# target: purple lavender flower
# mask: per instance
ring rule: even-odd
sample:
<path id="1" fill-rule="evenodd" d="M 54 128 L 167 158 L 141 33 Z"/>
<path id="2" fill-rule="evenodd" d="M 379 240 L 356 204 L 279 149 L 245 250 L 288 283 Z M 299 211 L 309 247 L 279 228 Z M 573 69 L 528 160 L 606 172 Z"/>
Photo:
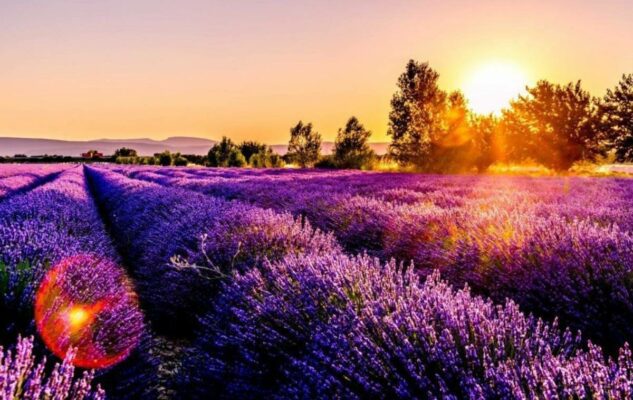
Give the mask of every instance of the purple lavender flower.
<path id="1" fill-rule="evenodd" d="M 367 253 L 386 261 L 392 258 L 406 262 L 412 260 L 423 277 L 440 268 L 444 278 L 457 287 L 469 282 L 475 293 L 489 296 L 499 303 L 510 297 L 525 311 L 534 313 L 548 320 L 558 317 L 562 324 L 581 330 L 588 337 L 602 345 L 613 355 L 624 342 L 633 340 L 633 279 L 633 214 L 632 209 L 633 183 L 624 179 L 449 176 L 373 173 L 354 171 L 257 171 L 218 169 L 196 170 L 140 167 L 114 169 L 135 178 L 249 203 L 306 218 L 314 227 L 333 233 L 348 253 Z"/>
<path id="2" fill-rule="evenodd" d="M 244 271 L 261 265 L 267 260 L 276 261 L 289 254 L 325 254 L 341 250 L 330 235 L 325 235 L 298 221 L 288 214 L 280 214 L 235 202 L 229 202 L 194 193 L 131 179 L 116 173 L 89 168 L 87 172 L 98 202 L 104 209 L 115 238 L 119 243 L 123 242 L 128 264 L 134 266 L 133 273 L 138 283 L 141 301 L 153 326 L 169 335 L 191 335 L 198 313 L 207 309 L 222 280 L 230 278 L 233 271 Z"/>
<path id="3" fill-rule="evenodd" d="M 52 180 L 34 188 L 13 195 L 0 201 L 0 331 L 1 343 L 8 343 L 20 332 L 35 334 L 34 316 L 33 312 L 35 294 L 42 280 L 52 266 L 56 265 L 62 260 L 82 254 L 96 254 L 102 263 L 98 265 L 87 263 L 86 266 L 106 266 L 90 277 L 97 279 L 101 275 L 99 290 L 103 292 L 122 290 L 107 286 L 109 281 L 102 274 L 111 271 L 110 277 L 116 282 L 115 277 L 122 277 L 125 273 L 116 250 L 106 231 L 95 204 L 88 191 L 81 167 L 66 169 Z M 121 370 L 126 369 L 127 380 L 131 378 L 144 383 L 133 390 L 126 390 L 125 397 L 133 396 L 147 387 L 152 387 L 153 383 L 145 378 L 156 374 L 157 367 L 150 353 L 143 347 L 132 353 L 128 361 L 107 370 L 97 372 L 97 380 L 103 383 L 112 398 L 122 397 L 113 380 L 122 381 Z M 128 339 L 133 338 L 142 326 L 142 318 L 137 309 L 123 306 L 112 309 L 101 317 L 114 321 L 124 321 L 119 328 L 130 327 Z M 36 346 L 44 347 L 37 340 Z"/>
<path id="4" fill-rule="evenodd" d="M 521 313 L 513 302 L 500 306 L 470 294 L 468 289 L 455 291 L 434 273 L 421 283 L 412 268 L 403 269 L 394 263 L 383 265 L 367 257 L 289 257 L 285 261 L 236 277 L 216 301 L 216 307 L 202 319 L 207 330 L 200 337 L 200 347 L 209 354 L 209 370 L 199 369 L 198 382 L 207 382 L 222 397 L 339 398 L 501 398 L 620 397 L 633 389 L 630 350 L 625 346 L 617 361 L 607 360 L 599 348 L 590 344 L 585 351 L 579 337 Z"/>
<path id="5" fill-rule="evenodd" d="M 35 362 L 36 357 L 33 353 L 33 338 L 19 338 L 14 351 L 4 349 L 0 345 L 0 399 L 40 399 L 44 398 L 76 400 L 88 399 L 97 400 L 105 400 L 106 396 L 104 391 L 98 386 L 93 389 L 92 382 L 94 375 L 94 371 L 86 371 L 78 377 L 73 364 L 75 352 L 70 350 L 61 364 L 56 363 L 47 375 L 46 361 L 44 357 L 39 363 Z"/>

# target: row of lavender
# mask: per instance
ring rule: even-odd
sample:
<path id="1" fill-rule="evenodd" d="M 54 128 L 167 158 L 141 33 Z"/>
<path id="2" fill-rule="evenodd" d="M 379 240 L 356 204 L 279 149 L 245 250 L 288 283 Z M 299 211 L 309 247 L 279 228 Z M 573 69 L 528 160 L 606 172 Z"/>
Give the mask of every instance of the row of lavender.
<path id="1" fill-rule="evenodd" d="M 0 169 L 0 199 L 22 191 L 26 191 L 29 189 L 53 179 L 63 170 L 69 168 L 68 166 L 56 164 L 48 165 L 3 165 Z"/>
<path id="2" fill-rule="evenodd" d="M 199 359 L 195 339 L 208 334 L 200 331 L 199 317 L 204 314 L 213 306 L 214 296 L 235 271 L 244 272 L 253 267 L 259 267 L 267 260 L 279 260 L 290 254 L 318 254 L 339 253 L 340 249 L 333 239 L 297 222 L 288 214 L 279 214 L 243 204 L 229 202 L 198 194 L 131 179 L 115 173 L 88 167 L 86 173 L 96 199 L 135 281 L 140 300 L 149 323 L 166 341 L 161 346 L 170 350 L 161 361 L 161 393 L 170 398 L 177 398 L 191 392 L 190 383 L 201 373 L 212 367 L 206 363 L 184 365 L 188 360 Z M 213 394 L 216 388 L 206 381 L 198 387 L 208 394 Z"/>
<path id="3" fill-rule="evenodd" d="M 600 349 L 553 325 L 523 315 L 512 301 L 500 307 L 465 290 L 454 291 L 434 273 L 421 282 L 415 269 L 378 261 L 367 256 L 346 256 L 332 237 L 316 231 L 285 213 L 281 214 L 172 187 L 132 179 L 105 169 L 87 168 L 87 174 L 96 198 L 137 283 L 140 298 L 151 325 L 174 343 L 183 344 L 177 357 L 171 360 L 172 390 L 201 398 L 212 395 L 223 398 L 283 397 L 308 398 L 379 398 L 444 397 L 448 398 L 621 397 L 632 390 L 633 364 L 628 347 L 624 347 L 615 361 L 606 360 Z M 390 205 L 394 211 L 406 206 Z"/>
<path id="4" fill-rule="evenodd" d="M 61 262 L 80 255 L 93 255 L 91 264 L 80 266 L 65 284 L 71 300 L 89 301 L 95 296 L 115 298 L 120 294 L 124 271 L 117 266 L 119 260 L 87 189 L 82 169 L 75 167 L 62 172 L 51 181 L 26 192 L 13 195 L 0 202 L 0 334 L 4 345 L 14 342 L 18 334 L 35 335 L 34 305 L 39 284 L 46 277 L 49 270 Z M 93 374 L 86 372 L 83 377 L 73 382 L 75 360 L 72 351 L 61 366 L 56 366 L 48 379 L 44 375 L 46 370 L 43 364 L 35 365 L 32 352 L 48 353 L 42 342 L 24 339 L 19 341 L 15 351 L 0 357 L 3 367 L 0 371 L 0 393 L 2 398 L 104 398 L 103 390 L 91 391 L 90 384 Z M 102 329 L 94 331 L 94 336 L 117 337 L 114 346 L 132 346 L 142 331 L 142 314 L 132 304 L 118 303 L 113 307 L 113 312 L 100 314 Z M 108 389 L 115 388 L 130 369 L 130 363 L 141 362 L 141 356 L 133 355 L 130 362 L 105 372 L 100 372 L 98 378 Z M 49 337 L 65 349 L 64 337 Z M 44 175 L 51 171 L 45 167 L 37 174 Z M 60 295 L 53 300 L 59 304 Z M 58 332 L 54 325 L 50 332 Z"/>
<path id="5" fill-rule="evenodd" d="M 476 293 L 487 296 L 499 303 L 510 297 L 525 310 L 549 320 L 557 318 L 566 326 L 579 330 L 614 353 L 624 342 L 633 340 L 633 202 L 633 182 L 629 180 L 576 178 L 550 178 L 400 175 L 351 172 L 242 171 L 226 169 L 206 170 L 125 168 L 118 171 L 135 178 L 259 205 L 305 217 L 323 231 L 333 232 L 345 249 L 352 253 L 366 252 L 382 259 L 413 260 L 418 271 L 425 275 L 439 268 L 443 277 L 459 288 L 468 283 Z"/>

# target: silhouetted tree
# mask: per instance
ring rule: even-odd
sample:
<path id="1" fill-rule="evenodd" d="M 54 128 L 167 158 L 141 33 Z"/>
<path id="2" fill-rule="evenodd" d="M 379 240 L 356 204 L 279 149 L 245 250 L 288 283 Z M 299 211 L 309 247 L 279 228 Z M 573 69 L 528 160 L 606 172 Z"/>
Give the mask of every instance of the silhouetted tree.
<path id="1" fill-rule="evenodd" d="M 633 74 L 624 74 L 614 90 L 608 89 L 606 94 L 599 107 L 601 119 L 600 120 L 600 127 L 603 132 L 610 143 L 610 147 L 614 149 L 617 161 L 622 162 L 633 162 Z"/>
<path id="2" fill-rule="evenodd" d="M 456 91 L 447 95 L 442 109 L 438 108 L 438 114 L 439 126 L 431 132 L 428 154 L 425 161 L 417 165 L 428 171 L 439 172 L 460 172 L 470 170 L 474 164 L 472 136 L 469 121 L 470 112 L 465 98 L 461 92 Z"/>
<path id="3" fill-rule="evenodd" d="M 252 155 L 260 152 L 264 152 L 267 150 L 267 146 L 265 144 L 254 141 L 244 141 L 237 146 L 241 152 L 246 160 L 249 161 Z"/>
<path id="4" fill-rule="evenodd" d="M 498 128 L 499 124 L 498 119 L 491 115 L 472 115 L 470 125 L 474 157 L 473 162 L 479 173 L 487 170 L 489 166 L 498 160 L 499 147 L 500 145 L 498 137 L 499 133 Z"/>
<path id="5" fill-rule="evenodd" d="M 188 162 L 186 158 L 182 156 L 179 152 L 176 153 L 171 155 L 171 165 L 178 166 L 187 166 Z"/>
<path id="6" fill-rule="evenodd" d="M 520 158 L 530 157 L 546 166 L 559 171 L 568 169 L 575 161 L 592 158 L 601 153 L 600 138 L 595 129 L 596 103 L 589 94 L 582 89 L 580 81 L 562 86 L 543 80 L 531 88 L 527 88 L 528 94 L 520 96 L 511 103 L 511 109 L 504 114 L 509 143 L 514 147 L 513 153 Z"/>
<path id="7" fill-rule="evenodd" d="M 366 130 L 356 117 L 352 116 L 347 122 L 344 128 L 339 130 L 335 142 L 333 157 L 336 165 L 341 168 L 353 168 L 360 169 L 372 160 L 374 153 L 368 145 L 368 140 L 371 135 L 370 131 Z"/>
<path id="8" fill-rule="evenodd" d="M 311 123 L 304 125 L 300 120 L 297 125 L 290 129 L 291 136 L 288 147 L 288 157 L 298 164 L 302 167 L 311 166 L 318 160 L 320 152 L 321 142 L 321 136 L 318 132 L 314 131 Z"/>
<path id="9" fill-rule="evenodd" d="M 189 163 L 199 165 L 205 165 L 207 162 L 207 156 L 205 155 L 191 154 L 183 154 L 181 157 L 185 158 L 188 162 Z"/>
<path id="10" fill-rule="evenodd" d="M 136 150 L 129 148 L 124 147 L 117 149 L 114 153 L 114 157 L 135 157 L 138 155 Z"/>
<path id="11" fill-rule="evenodd" d="M 172 163 L 172 154 L 167 150 L 166 150 L 161 153 L 159 153 L 155 154 L 156 163 L 159 165 L 164 166 L 170 166 Z"/>
<path id="12" fill-rule="evenodd" d="M 407 64 L 405 72 L 398 79 L 398 90 L 394 95 L 391 101 L 392 109 L 389 116 L 389 126 L 388 133 L 392 138 L 389 150 L 391 157 L 400 164 L 412 164 L 418 166 L 428 164 L 432 138 L 437 137 L 442 127 L 447 95 L 444 91 L 440 90 L 437 83 L 439 76 L 427 63 L 419 63 L 411 59 Z"/>
<path id="13" fill-rule="evenodd" d="M 209 166 L 214 167 L 227 167 L 228 165 L 230 155 L 233 150 L 239 151 L 235 145 L 230 139 L 226 137 L 222 137 L 221 141 L 213 145 L 213 147 L 209 150 L 208 155 L 208 162 Z"/>

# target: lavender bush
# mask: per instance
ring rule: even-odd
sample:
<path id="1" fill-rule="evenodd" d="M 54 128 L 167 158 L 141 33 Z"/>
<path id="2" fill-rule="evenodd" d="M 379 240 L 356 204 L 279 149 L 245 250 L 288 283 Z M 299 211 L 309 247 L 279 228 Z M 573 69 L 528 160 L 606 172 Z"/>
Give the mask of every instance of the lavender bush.
<path id="1" fill-rule="evenodd" d="M 21 332 L 31 334 L 35 332 L 34 316 L 33 311 L 36 291 L 51 267 L 58 265 L 62 261 L 81 255 L 93 254 L 98 256 L 89 264 L 96 269 L 91 278 L 102 277 L 101 284 L 108 283 L 106 275 L 108 265 L 113 274 L 109 278 L 121 277 L 125 272 L 121 270 L 119 257 L 106 231 L 94 203 L 87 190 L 83 171 L 80 167 L 66 170 L 53 180 L 26 192 L 17 194 L 0 202 L 0 302 L 0 323 L 1 343 L 7 343 Z M 102 382 L 112 398 L 123 396 L 111 382 L 121 383 L 124 379 L 139 379 L 140 375 L 149 376 L 155 375 L 156 365 L 151 354 L 140 350 L 133 353 L 128 360 L 107 370 L 98 372 L 98 380 Z M 142 328 L 142 317 L 135 307 L 120 307 L 110 317 L 122 323 L 118 328 L 125 336 L 121 340 L 134 339 Z M 125 392 L 125 397 L 132 397 L 137 393 L 142 393 L 154 384 L 146 380 L 143 385 L 137 385 L 134 391 Z M 121 290 L 116 282 L 110 282 L 116 284 L 112 287 L 102 286 L 97 289 L 103 292 Z M 138 375 L 128 373 L 134 370 L 138 371 Z M 123 369 L 129 375 L 122 377 Z"/>
<path id="2" fill-rule="evenodd" d="M 89 371 L 84 372 L 80 377 L 76 378 L 73 363 L 75 353 L 71 350 L 60 364 L 55 364 L 50 373 L 46 374 L 46 358 L 42 359 L 38 364 L 33 353 L 33 338 L 19 338 L 14 351 L 8 350 L 4 351 L 0 345 L 0 399 L 23 399 L 27 400 L 48 399 L 89 400 L 106 400 L 105 392 L 99 387 L 92 389 L 93 372 Z"/>
<path id="3" fill-rule="evenodd" d="M 216 302 L 216 306 L 203 320 L 206 331 L 200 335 L 200 346 L 209 356 L 207 369 L 194 369 L 202 373 L 192 385 L 199 388 L 214 383 L 209 392 L 224 398 L 508 398 L 623 398 L 633 389 L 631 353 L 628 347 L 623 348 L 617 361 L 606 360 L 599 348 L 591 344 L 585 349 L 579 337 L 521 313 L 513 302 L 500 306 L 470 294 L 468 289 L 454 291 L 434 273 L 421 283 L 412 268 L 404 269 L 392 262 L 385 265 L 367 257 L 350 258 L 341 255 L 328 257 L 293 257 L 234 278 Z"/>
<path id="4" fill-rule="evenodd" d="M 132 177 L 231 199 L 237 199 L 303 216 L 320 229 L 334 233 L 346 250 L 352 254 L 365 252 L 383 259 L 413 260 L 420 273 L 424 276 L 439 268 L 447 280 L 458 287 L 468 282 L 476 293 L 490 296 L 500 304 L 509 296 L 524 309 L 549 320 L 558 317 L 563 324 L 578 329 L 613 353 L 626 341 L 633 339 L 633 304 L 631 300 L 633 265 L 633 214 L 632 210 L 633 186 L 630 180 L 619 179 L 450 176 L 434 176 L 353 172 L 261 171 L 121 168 L 120 172 Z"/>
<path id="5" fill-rule="evenodd" d="M 58 178 L 29 192 L 12 197 L 0 203 L 0 280 L 5 290 L 1 293 L 1 304 L 0 320 L 4 340 L 9 340 L 32 327 L 32 309 L 37 286 L 49 268 L 65 258 L 78 254 L 88 253 L 97 254 L 104 258 L 117 259 L 116 253 L 87 191 L 81 170 L 74 169 L 65 172 Z"/>
<path id="6" fill-rule="evenodd" d="M 53 165 L 38 166 L 24 165 L 4 165 L 0 171 L 0 200 L 5 197 L 21 192 L 26 191 L 36 186 L 47 182 L 53 179 L 62 171 L 69 166 Z"/>
<path id="7" fill-rule="evenodd" d="M 0 326 L 5 344 L 19 332 L 33 332 L 32 312 L 34 292 L 53 267 L 92 254 L 79 265 L 105 274 L 80 274 L 51 287 L 70 293 L 118 293 L 111 281 L 127 266 L 148 321 L 136 350 L 122 364 L 96 372 L 96 381 L 104 385 L 110 398 L 628 398 L 633 391 L 633 363 L 628 345 L 619 346 L 633 337 L 632 311 L 633 225 L 631 181 L 616 179 L 443 176 L 332 171 L 157 168 L 95 165 L 47 173 L 32 167 L 37 178 L 0 199 Z M 30 172 L 0 169 L 0 181 L 17 182 Z M 122 309 L 111 320 L 140 320 Z"/>
<path id="8" fill-rule="evenodd" d="M 187 335 L 192 333 L 197 314 L 207 308 L 221 280 L 229 277 L 233 271 L 242 271 L 259 266 L 266 260 L 278 260 L 289 254 L 325 254 L 341 250 L 331 237 L 314 230 L 308 225 L 295 220 L 288 214 L 279 214 L 240 203 L 228 202 L 193 193 L 129 179 L 119 174 L 95 169 L 87 169 L 98 202 L 103 208 L 118 242 L 122 244 L 130 264 L 135 266 L 134 273 L 148 317 L 156 327 L 172 335 Z"/>

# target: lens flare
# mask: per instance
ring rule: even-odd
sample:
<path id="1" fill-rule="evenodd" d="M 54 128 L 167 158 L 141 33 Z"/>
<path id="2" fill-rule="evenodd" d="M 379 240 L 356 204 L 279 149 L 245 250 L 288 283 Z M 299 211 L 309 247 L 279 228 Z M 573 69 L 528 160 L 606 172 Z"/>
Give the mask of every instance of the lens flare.
<path id="1" fill-rule="evenodd" d="M 56 356 L 63 358 L 71 347 L 76 348 L 77 353 L 73 365 L 85 368 L 104 368 L 114 365 L 127 357 L 137 344 L 143 329 L 143 317 L 131 284 L 121 268 L 110 261 L 101 259 L 95 255 L 84 254 L 64 259 L 51 269 L 44 278 L 36 294 L 35 311 L 35 318 L 38 331 L 46 345 Z"/>
<path id="2" fill-rule="evenodd" d="M 70 326 L 72 331 L 76 331 L 86 326 L 88 322 L 94 319 L 94 314 L 88 312 L 84 307 L 80 306 L 72 306 L 68 312 L 68 318 Z"/>

